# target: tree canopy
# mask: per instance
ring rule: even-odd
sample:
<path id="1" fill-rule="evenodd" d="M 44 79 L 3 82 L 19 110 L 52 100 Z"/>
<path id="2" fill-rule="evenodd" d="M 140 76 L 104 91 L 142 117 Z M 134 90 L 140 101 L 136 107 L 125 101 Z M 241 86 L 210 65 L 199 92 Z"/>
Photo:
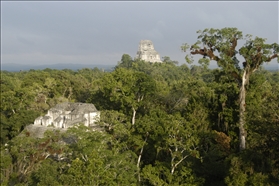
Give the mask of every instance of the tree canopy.
<path id="1" fill-rule="evenodd" d="M 279 71 L 268 71 L 261 67 L 263 63 L 278 59 L 278 43 L 266 44 L 265 39 L 244 35 L 235 28 L 226 28 L 222 29 L 207 29 L 198 32 L 197 42 L 192 45 L 186 44 L 181 47 L 187 53 L 186 60 L 191 63 L 194 55 L 200 56 L 199 65 L 179 64 L 165 55 L 163 63 L 150 63 L 138 59 L 133 60 L 128 54 L 124 54 L 112 72 L 105 72 L 98 69 L 60 70 L 50 69 L 15 72 L 1 71 L 1 98 L 0 111 L 1 117 L 0 130 L 1 134 L 0 181 L 1 185 L 149 185 L 278 185 L 279 164 L 278 153 L 279 133 L 278 129 L 279 119 Z M 45 115 L 50 108 L 61 102 L 80 102 L 93 103 L 102 114 L 98 124 L 103 131 L 96 131 L 92 128 L 79 125 L 68 129 L 65 133 L 47 131 L 43 138 L 37 139 L 25 128 L 39 116 Z M 211 69 L 207 66 L 215 60 L 219 68 Z"/>
<path id="2" fill-rule="evenodd" d="M 247 133 L 245 129 L 245 122 L 246 92 L 246 87 L 249 82 L 251 74 L 258 70 L 264 62 L 269 62 L 273 59 L 277 58 L 278 63 L 279 61 L 279 47 L 278 43 L 269 44 L 265 43 L 266 39 L 261 38 L 257 37 L 253 38 L 252 35 L 246 34 L 248 35 L 243 36 L 242 32 L 235 28 L 231 28 L 215 29 L 211 28 L 196 32 L 199 34 L 197 42 L 190 46 L 185 44 L 180 48 L 185 52 L 189 49 L 191 55 L 196 55 L 198 54 L 204 57 L 198 61 L 201 62 L 199 63 L 208 65 L 211 60 L 216 61 L 218 65 L 228 76 L 232 76 L 238 84 L 239 90 L 239 138 L 240 142 L 239 146 L 240 150 L 245 149 L 246 145 L 246 140 L 245 140 Z M 241 40 L 245 40 L 243 46 L 239 47 L 237 45 Z M 187 54 L 186 59 L 188 62 L 192 61 Z M 244 58 L 244 62 L 240 63 L 240 57 Z"/>

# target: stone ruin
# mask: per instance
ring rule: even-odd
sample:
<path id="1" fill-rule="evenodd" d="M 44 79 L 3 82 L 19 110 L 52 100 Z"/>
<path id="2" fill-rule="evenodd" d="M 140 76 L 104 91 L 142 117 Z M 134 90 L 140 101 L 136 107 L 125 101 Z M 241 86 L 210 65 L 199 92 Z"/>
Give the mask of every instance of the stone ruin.
<path id="1" fill-rule="evenodd" d="M 143 60 L 147 62 L 151 62 L 153 63 L 157 62 L 161 62 L 159 53 L 156 50 L 155 52 L 154 46 L 152 42 L 153 41 L 147 40 L 141 40 L 139 44 L 138 53 L 137 51 L 136 59 L 140 59 Z"/>
<path id="2" fill-rule="evenodd" d="M 65 128 L 65 129 L 73 126 L 77 124 L 83 123 L 84 125 L 89 127 L 94 126 L 95 126 L 95 122 L 99 121 L 100 117 L 100 113 L 93 104 L 83 103 L 71 103 L 67 102 L 65 103 L 57 104 L 56 106 L 48 110 L 48 112 L 45 116 L 41 116 L 35 119 L 34 124 L 34 125 L 41 126 L 52 126 L 56 128 Z"/>

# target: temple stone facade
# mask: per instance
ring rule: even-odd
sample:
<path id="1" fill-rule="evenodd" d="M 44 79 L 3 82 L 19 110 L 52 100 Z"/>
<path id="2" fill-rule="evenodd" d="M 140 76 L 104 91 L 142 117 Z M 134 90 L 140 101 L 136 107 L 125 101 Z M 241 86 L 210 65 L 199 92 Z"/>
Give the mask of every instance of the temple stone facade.
<path id="1" fill-rule="evenodd" d="M 136 59 L 140 59 L 145 61 L 154 63 L 155 62 L 162 62 L 160 58 L 159 52 L 155 51 L 154 46 L 152 42 L 153 41 L 147 40 L 141 40 L 139 44 L 138 53 L 137 51 Z"/>
<path id="2" fill-rule="evenodd" d="M 66 102 L 66 103 L 57 104 L 55 107 L 51 108 L 45 116 L 41 116 L 35 119 L 34 124 L 34 125 L 45 126 L 52 126 L 58 128 L 68 128 L 76 124 L 82 123 L 86 126 L 91 127 L 89 126 L 94 126 L 96 121 L 99 121 L 100 117 L 100 113 L 93 104 L 81 103 L 70 103 Z"/>

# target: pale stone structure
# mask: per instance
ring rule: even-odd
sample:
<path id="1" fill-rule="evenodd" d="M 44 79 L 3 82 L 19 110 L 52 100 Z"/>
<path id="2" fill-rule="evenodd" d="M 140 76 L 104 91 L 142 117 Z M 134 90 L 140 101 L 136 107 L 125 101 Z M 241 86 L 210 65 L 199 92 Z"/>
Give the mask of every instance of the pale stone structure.
<path id="1" fill-rule="evenodd" d="M 86 126 L 90 127 L 91 126 L 95 126 L 95 122 L 100 120 L 100 113 L 93 104 L 81 103 L 71 103 L 65 102 L 67 103 L 62 103 L 57 105 L 49 110 L 47 114 L 47 115 L 36 118 L 34 122 L 34 125 L 47 126 L 52 126 L 58 128 L 67 128 L 72 126 L 76 124 L 82 123 Z"/>
<path id="2" fill-rule="evenodd" d="M 137 51 L 136 59 L 140 59 L 145 61 L 154 63 L 155 62 L 162 62 L 160 58 L 159 52 L 155 51 L 154 46 L 152 42 L 153 41 L 147 40 L 141 40 L 139 44 L 138 53 Z"/>

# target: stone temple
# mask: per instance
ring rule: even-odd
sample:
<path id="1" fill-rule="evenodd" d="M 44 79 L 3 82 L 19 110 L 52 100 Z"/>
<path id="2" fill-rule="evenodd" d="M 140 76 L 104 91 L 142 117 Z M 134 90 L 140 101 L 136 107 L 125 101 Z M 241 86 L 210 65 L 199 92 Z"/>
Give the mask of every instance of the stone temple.
<path id="1" fill-rule="evenodd" d="M 66 103 L 57 104 L 55 107 L 51 108 L 45 116 L 41 116 L 35 119 L 34 124 L 34 125 L 41 126 L 52 126 L 56 128 L 68 128 L 80 123 L 82 123 L 86 126 L 90 127 L 95 125 L 95 122 L 99 121 L 100 117 L 100 113 L 95 107 L 93 104 L 83 103 L 74 103 L 64 102 Z"/>
<path id="2" fill-rule="evenodd" d="M 154 46 L 152 42 L 153 41 L 147 40 L 141 40 L 139 44 L 138 53 L 137 51 L 136 59 L 139 59 L 143 60 L 147 62 L 153 62 L 151 63 L 158 62 L 162 62 L 160 58 L 159 52 L 155 51 Z"/>
<path id="3" fill-rule="evenodd" d="M 85 103 L 76 103 L 64 102 L 57 105 L 49 109 L 47 114 L 45 116 L 41 116 L 35 119 L 34 123 L 26 126 L 24 131 L 19 135 L 24 136 L 30 136 L 36 138 L 43 138 L 46 131 L 58 132 L 57 131 L 64 133 L 69 128 L 81 124 L 83 124 L 88 127 L 89 127 L 94 131 L 102 131 L 105 129 L 97 123 L 100 119 L 100 113 L 93 104 Z M 63 141 L 67 143 L 73 143 L 72 137 L 69 138 L 63 138 Z"/>

